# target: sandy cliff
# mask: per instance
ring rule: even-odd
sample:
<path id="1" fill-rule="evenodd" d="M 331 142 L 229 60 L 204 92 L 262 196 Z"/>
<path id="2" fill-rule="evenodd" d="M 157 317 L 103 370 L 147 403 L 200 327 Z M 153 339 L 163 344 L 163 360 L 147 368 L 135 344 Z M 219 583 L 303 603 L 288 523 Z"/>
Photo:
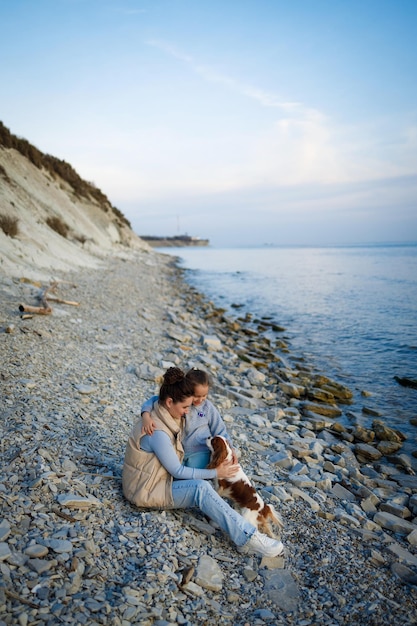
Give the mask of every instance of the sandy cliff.
<path id="1" fill-rule="evenodd" d="M 55 270 L 66 270 L 78 267 L 96 267 L 104 257 L 111 255 L 127 255 L 136 249 L 149 249 L 148 245 L 133 232 L 122 214 L 113 208 L 105 196 L 103 202 L 90 195 L 80 195 L 68 182 L 45 167 L 38 167 L 16 149 L 0 146 L 0 218 L 6 217 L 17 221 L 17 236 L 7 236 L 0 227 L 0 273 L 12 276 L 26 276 L 30 278 L 51 278 Z M 66 236 L 61 235 L 47 224 L 52 217 L 68 227 Z"/>

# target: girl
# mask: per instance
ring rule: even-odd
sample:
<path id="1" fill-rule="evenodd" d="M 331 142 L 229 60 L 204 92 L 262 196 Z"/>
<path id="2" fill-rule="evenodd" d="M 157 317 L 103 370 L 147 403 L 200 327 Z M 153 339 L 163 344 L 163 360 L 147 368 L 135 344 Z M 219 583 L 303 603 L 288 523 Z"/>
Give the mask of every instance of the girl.
<path id="1" fill-rule="evenodd" d="M 193 389 L 193 401 L 183 425 L 182 442 L 185 454 L 183 463 L 189 467 L 206 468 L 210 460 L 210 451 L 206 443 L 207 438 L 219 435 L 224 436 L 232 446 L 231 439 L 227 432 L 226 427 L 218 411 L 207 398 L 211 383 L 211 379 L 205 371 L 194 368 L 187 372 L 186 377 Z M 159 397 L 154 396 L 143 404 L 141 410 L 144 432 L 152 435 L 154 428 L 150 414 L 154 403 Z M 233 462 L 237 464 L 237 456 L 234 451 Z"/>
<path id="2" fill-rule="evenodd" d="M 223 500 L 213 488 L 209 479 L 233 477 L 237 470 L 237 466 L 231 462 L 224 461 L 217 469 L 199 469 L 185 466 L 181 463 L 184 454 L 181 442 L 181 420 L 189 412 L 194 396 L 194 388 L 190 381 L 179 368 L 169 368 L 165 374 L 158 398 L 151 411 L 154 433 L 150 435 L 144 433 L 142 418 L 136 424 L 127 443 L 122 476 L 123 493 L 127 499 L 138 507 L 155 508 L 198 508 L 226 532 L 241 552 L 258 554 L 264 556 L 276 556 L 284 554 L 284 548 L 282 543 L 261 533 Z"/>

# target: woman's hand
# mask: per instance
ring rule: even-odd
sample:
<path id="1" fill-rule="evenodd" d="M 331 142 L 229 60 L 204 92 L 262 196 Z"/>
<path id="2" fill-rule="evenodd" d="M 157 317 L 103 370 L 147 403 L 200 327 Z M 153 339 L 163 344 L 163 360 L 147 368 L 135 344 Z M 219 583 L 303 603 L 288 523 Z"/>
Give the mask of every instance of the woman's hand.
<path id="1" fill-rule="evenodd" d="M 220 479 L 233 478 L 239 470 L 239 465 L 233 462 L 233 461 L 225 461 L 216 469 L 217 473 L 217 478 Z"/>

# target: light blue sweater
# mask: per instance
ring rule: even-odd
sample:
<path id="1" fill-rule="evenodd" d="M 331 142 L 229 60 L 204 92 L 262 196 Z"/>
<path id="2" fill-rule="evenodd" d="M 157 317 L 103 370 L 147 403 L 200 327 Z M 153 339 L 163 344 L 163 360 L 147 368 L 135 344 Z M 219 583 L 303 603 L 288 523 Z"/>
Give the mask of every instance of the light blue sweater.
<path id="1" fill-rule="evenodd" d="M 231 439 L 227 432 L 226 427 L 218 411 L 207 398 L 202 404 L 197 407 L 191 405 L 190 409 L 185 418 L 184 427 L 182 438 L 182 444 L 186 455 L 194 454 L 200 452 L 207 452 L 208 448 L 206 442 L 207 438 L 219 435 L 225 437 L 233 447 Z M 153 403 L 158 400 L 158 396 L 153 396 L 142 405 L 141 414 L 145 411 L 151 412 Z"/>
<path id="2" fill-rule="evenodd" d="M 141 440 L 141 448 L 147 452 L 153 452 L 158 458 L 161 463 L 170 474 L 176 479 L 214 479 L 217 475 L 216 469 L 199 469 L 192 467 L 188 467 L 181 464 L 167 434 L 163 431 L 155 430 L 153 435 L 144 435 Z"/>

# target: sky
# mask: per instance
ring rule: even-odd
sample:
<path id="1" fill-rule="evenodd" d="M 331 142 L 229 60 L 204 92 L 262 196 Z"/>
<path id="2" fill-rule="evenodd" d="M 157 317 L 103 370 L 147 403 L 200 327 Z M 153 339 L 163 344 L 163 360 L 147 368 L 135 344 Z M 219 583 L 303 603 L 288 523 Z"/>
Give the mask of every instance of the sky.
<path id="1" fill-rule="evenodd" d="M 84 179 L 94 183 L 129 220 L 136 234 L 170 236 L 184 233 L 209 239 L 214 247 L 258 245 L 322 245 L 417 241 L 417 1 L 407 0 L 0 0 L 0 119 L 12 133 L 28 140 L 42 151 L 69 162 Z"/>

